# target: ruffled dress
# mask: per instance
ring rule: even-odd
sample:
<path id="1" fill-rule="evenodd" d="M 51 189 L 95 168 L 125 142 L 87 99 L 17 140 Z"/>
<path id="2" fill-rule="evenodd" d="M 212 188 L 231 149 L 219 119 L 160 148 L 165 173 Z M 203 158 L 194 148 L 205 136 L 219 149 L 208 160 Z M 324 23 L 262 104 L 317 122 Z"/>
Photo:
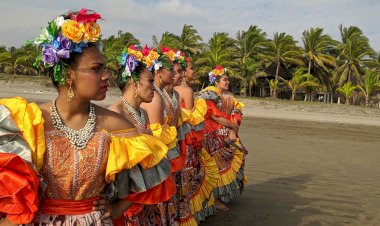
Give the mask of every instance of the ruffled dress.
<path id="1" fill-rule="evenodd" d="M 236 120 L 240 125 L 241 121 L 241 108 L 243 104 L 239 102 L 231 95 L 222 95 L 215 87 L 211 86 L 201 91 L 200 97 L 206 100 L 207 108 L 207 113 L 205 117 L 206 121 L 205 132 L 205 143 L 206 149 L 215 160 L 219 170 L 219 178 L 217 183 L 217 187 L 214 191 L 214 197 L 226 203 L 235 197 L 239 196 L 243 192 L 246 181 L 244 174 L 244 170 L 245 156 L 248 152 L 239 139 L 235 142 L 231 143 L 229 140 L 230 129 L 217 123 L 211 119 L 211 115 L 218 117 L 223 117 L 233 122 Z"/>
<path id="2" fill-rule="evenodd" d="M 105 192 L 106 196 L 112 200 L 125 199 L 138 204 L 149 204 L 169 199 L 174 193 L 175 189 L 168 162 L 164 160 L 167 152 L 167 147 L 149 135 L 139 133 L 137 128 L 111 132 L 103 130 L 95 132 L 84 149 L 78 150 L 74 149 L 69 140 L 62 131 L 56 130 L 44 131 L 42 113 L 34 103 L 28 104 L 23 98 L 1 99 L 2 112 L 9 115 L 1 121 L 7 121 L 6 125 L 11 124 L 19 131 L 6 129 L 10 127 L 0 123 L 1 132 L 7 130 L 5 137 L 15 136 L 19 138 L 16 143 L 21 145 L 24 141 L 29 144 L 17 151 L 10 149 L 9 145 L 14 139 L 7 139 L 1 144 L 0 163 L 0 177 L 12 176 L 6 184 L 2 183 L 0 187 L 0 212 L 7 210 L 6 215 L 11 221 L 18 224 L 47 225 L 114 225 L 109 217 L 100 221 L 102 212 L 92 210 L 94 200 L 98 199 Z M 29 153 L 31 161 L 27 158 L 23 159 L 25 155 L 19 153 Z M 9 165 L 9 159 L 13 159 L 19 163 Z M 38 174 L 44 179 L 38 181 Z M 23 185 L 26 190 L 19 189 Z M 153 175 L 153 180 L 148 179 Z M 22 179 L 25 183 L 19 183 Z"/>

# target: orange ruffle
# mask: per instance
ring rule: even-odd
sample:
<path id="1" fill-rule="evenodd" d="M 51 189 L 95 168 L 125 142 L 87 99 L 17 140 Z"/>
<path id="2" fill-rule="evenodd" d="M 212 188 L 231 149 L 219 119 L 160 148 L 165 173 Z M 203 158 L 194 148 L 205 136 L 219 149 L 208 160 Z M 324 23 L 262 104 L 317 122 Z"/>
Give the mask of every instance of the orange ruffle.
<path id="1" fill-rule="evenodd" d="M 0 153 L 0 212 L 5 213 L 8 219 L 15 224 L 26 224 L 32 221 L 38 208 L 38 195 L 39 179 L 34 169 L 17 155 L 16 154 Z"/>
<path id="2" fill-rule="evenodd" d="M 172 176 L 170 175 L 165 181 L 158 185 L 144 192 L 136 193 L 131 194 L 126 197 L 127 200 L 134 203 L 143 204 L 157 204 L 168 200 L 175 194 L 176 190 L 175 182 Z"/>

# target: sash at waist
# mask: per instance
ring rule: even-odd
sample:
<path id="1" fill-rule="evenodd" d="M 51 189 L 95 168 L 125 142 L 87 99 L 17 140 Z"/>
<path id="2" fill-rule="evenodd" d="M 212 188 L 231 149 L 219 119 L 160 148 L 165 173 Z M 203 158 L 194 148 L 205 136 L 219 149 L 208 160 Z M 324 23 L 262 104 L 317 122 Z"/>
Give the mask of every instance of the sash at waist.
<path id="1" fill-rule="evenodd" d="M 80 200 L 76 200 L 54 199 L 43 199 L 40 208 L 41 213 L 45 214 L 56 215 L 76 215 L 89 213 L 93 211 L 94 201 L 100 199 L 100 198 L 101 197 L 97 196 L 96 197 Z"/>

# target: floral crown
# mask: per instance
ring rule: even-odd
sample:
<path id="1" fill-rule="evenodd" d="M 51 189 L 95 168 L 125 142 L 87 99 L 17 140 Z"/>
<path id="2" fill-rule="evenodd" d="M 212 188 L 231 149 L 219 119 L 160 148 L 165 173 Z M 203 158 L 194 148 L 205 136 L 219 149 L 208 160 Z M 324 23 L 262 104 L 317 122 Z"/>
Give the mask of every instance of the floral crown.
<path id="1" fill-rule="evenodd" d="M 215 69 L 213 69 L 213 70 L 209 72 L 209 80 L 210 84 L 214 84 L 214 83 L 218 76 L 222 76 L 227 70 L 227 69 L 220 66 L 221 65 L 216 65 Z"/>
<path id="2" fill-rule="evenodd" d="M 117 59 L 120 65 L 123 67 L 121 77 L 121 81 L 123 84 L 127 82 L 129 78 L 133 77 L 134 82 L 138 80 L 138 69 L 140 65 L 143 61 L 143 53 L 139 50 L 133 45 L 130 45 L 130 47 L 126 49 L 125 47 L 121 55 Z"/>
<path id="3" fill-rule="evenodd" d="M 176 56 L 175 61 L 176 61 L 180 63 L 182 68 L 185 69 L 187 65 L 187 59 L 185 57 L 185 53 L 180 51 L 181 50 L 177 50 L 175 53 L 175 58 Z"/>
<path id="4" fill-rule="evenodd" d="M 167 47 L 161 46 L 161 47 L 156 50 L 157 49 L 154 49 L 157 54 L 158 54 L 158 58 L 153 62 L 153 65 L 155 70 L 159 70 L 162 67 L 166 68 L 170 70 L 173 68 L 171 66 L 167 64 L 167 60 L 169 60 L 173 63 L 176 59 L 176 55 L 175 51 Z"/>
<path id="5" fill-rule="evenodd" d="M 45 67 L 53 67 L 54 77 L 53 79 L 61 85 L 65 84 L 66 79 L 65 72 L 65 68 L 66 64 L 61 60 L 70 58 L 70 53 L 82 53 L 83 49 L 88 46 L 89 43 L 95 43 L 99 41 L 100 37 L 100 26 L 95 22 L 99 19 L 101 19 L 101 15 L 83 8 L 77 13 L 70 13 L 67 19 L 62 16 L 60 16 L 48 23 L 47 27 L 43 29 L 41 34 L 33 41 L 35 45 L 42 46 L 42 50 L 36 60 L 36 64 L 43 61 Z"/>

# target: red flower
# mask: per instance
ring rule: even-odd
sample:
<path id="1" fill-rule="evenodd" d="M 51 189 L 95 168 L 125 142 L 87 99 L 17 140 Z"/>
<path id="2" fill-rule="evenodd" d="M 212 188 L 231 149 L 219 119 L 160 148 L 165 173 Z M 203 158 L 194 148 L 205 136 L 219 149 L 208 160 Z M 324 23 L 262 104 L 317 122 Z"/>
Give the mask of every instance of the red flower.
<path id="1" fill-rule="evenodd" d="M 144 56 L 148 56 L 150 51 L 150 50 L 146 44 L 145 46 L 142 50 L 143 57 Z"/>
<path id="2" fill-rule="evenodd" d="M 218 70 L 223 70 L 223 69 L 220 65 L 216 65 L 215 69 Z"/>
<path id="3" fill-rule="evenodd" d="M 186 59 L 186 62 L 190 62 L 190 58 L 188 56 Z"/>
<path id="4" fill-rule="evenodd" d="M 129 49 L 133 50 L 138 51 L 138 50 L 132 43 L 129 48 Z"/>
<path id="5" fill-rule="evenodd" d="M 72 13 L 69 14 L 70 18 L 73 20 L 77 21 L 79 23 L 95 22 L 102 17 L 101 16 L 101 15 L 97 13 L 87 14 L 87 9 L 83 8 L 82 8 L 77 15 L 75 15 Z"/>
<path id="6" fill-rule="evenodd" d="M 183 52 L 180 53 L 181 56 L 185 56 L 185 53 Z"/>
<path id="7" fill-rule="evenodd" d="M 162 46 L 161 49 L 162 53 L 170 52 L 172 50 L 170 48 Z"/>

